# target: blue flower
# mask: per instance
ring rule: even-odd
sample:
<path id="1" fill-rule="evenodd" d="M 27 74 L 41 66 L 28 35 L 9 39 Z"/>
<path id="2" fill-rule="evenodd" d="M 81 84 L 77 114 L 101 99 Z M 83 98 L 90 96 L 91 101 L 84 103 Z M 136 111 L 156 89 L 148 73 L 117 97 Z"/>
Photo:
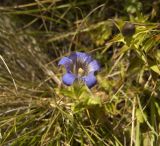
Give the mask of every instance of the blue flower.
<path id="1" fill-rule="evenodd" d="M 69 86 L 73 84 L 76 80 L 84 82 L 89 88 L 93 87 L 96 83 L 97 81 L 95 76 L 95 72 L 100 70 L 100 67 L 97 61 L 92 59 L 88 54 L 80 52 L 75 52 L 68 57 L 64 57 L 59 61 L 58 65 L 63 65 L 66 69 L 66 73 L 62 78 L 63 83 Z"/>

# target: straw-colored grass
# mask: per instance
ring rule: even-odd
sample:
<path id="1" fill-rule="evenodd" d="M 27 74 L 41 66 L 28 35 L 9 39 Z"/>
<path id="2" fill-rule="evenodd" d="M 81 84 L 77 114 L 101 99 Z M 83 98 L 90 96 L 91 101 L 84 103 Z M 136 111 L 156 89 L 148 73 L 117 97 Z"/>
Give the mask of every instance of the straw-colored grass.
<path id="1" fill-rule="evenodd" d="M 129 0 L 125 1 L 98 0 L 94 1 L 89 0 L 83 1 L 43 0 L 35 1 L 31 0 L 22 2 L 14 1 L 10 3 L 4 2 L 0 4 L 0 11 L 1 15 L 0 20 L 0 145 L 5 146 L 78 146 L 138 146 L 158 146 L 160 142 L 159 138 L 160 116 L 159 88 L 160 84 L 160 70 L 159 66 L 160 62 L 160 53 L 159 48 L 160 40 L 160 36 L 158 8 L 152 6 L 151 2 L 146 2 L 142 6 L 142 2 Z M 72 86 L 68 87 L 62 84 L 61 80 L 64 70 L 57 65 L 61 57 L 69 55 L 72 51 L 83 51 L 88 53 L 98 60 L 101 65 L 101 71 L 97 73 L 98 84 L 90 90 L 86 87 L 81 88 Z M 129 28 L 133 33 L 128 34 L 124 25 L 131 22 L 133 28 Z"/>

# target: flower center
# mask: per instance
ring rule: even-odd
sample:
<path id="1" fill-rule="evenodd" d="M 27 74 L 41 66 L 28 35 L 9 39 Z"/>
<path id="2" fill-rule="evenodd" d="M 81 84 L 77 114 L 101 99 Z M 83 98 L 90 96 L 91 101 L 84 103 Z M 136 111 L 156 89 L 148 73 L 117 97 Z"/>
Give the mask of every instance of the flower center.
<path id="1" fill-rule="evenodd" d="M 85 72 L 81 67 L 78 69 L 78 77 L 80 77 L 84 76 Z"/>
<path id="2" fill-rule="evenodd" d="M 82 61 L 84 60 L 77 59 L 76 61 L 71 64 L 71 72 L 77 76 L 79 78 L 80 78 L 88 74 L 88 70 L 87 69 L 88 67 L 86 63 L 84 62 Z"/>

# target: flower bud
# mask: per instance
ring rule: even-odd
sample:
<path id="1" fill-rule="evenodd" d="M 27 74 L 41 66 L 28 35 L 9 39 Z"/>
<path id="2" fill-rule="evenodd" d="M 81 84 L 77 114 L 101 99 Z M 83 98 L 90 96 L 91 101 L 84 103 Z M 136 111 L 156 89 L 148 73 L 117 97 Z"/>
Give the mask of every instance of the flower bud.
<path id="1" fill-rule="evenodd" d="M 123 25 L 122 29 L 122 33 L 124 37 L 130 36 L 130 37 L 134 34 L 136 29 L 134 24 L 130 23 L 131 22 L 127 22 Z"/>

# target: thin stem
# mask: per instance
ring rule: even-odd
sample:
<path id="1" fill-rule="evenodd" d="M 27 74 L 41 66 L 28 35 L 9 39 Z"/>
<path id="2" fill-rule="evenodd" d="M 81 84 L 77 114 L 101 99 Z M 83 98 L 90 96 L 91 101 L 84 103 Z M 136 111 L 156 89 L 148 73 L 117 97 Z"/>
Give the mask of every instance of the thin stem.
<path id="1" fill-rule="evenodd" d="M 136 98 L 134 98 L 132 112 L 132 122 L 131 135 L 131 141 L 130 146 L 134 145 L 133 144 L 134 135 L 134 131 L 135 117 L 135 108 Z"/>
<path id="2" fill-rule="evenodd" d="M 156 119 L 155 112 L 155 104 L 154 106 L 155 100 L 153 96 L 151 98 L 151 124 L 154 129 L 155 129 L 155 124 Z M 151 139 L 151 146 L 156 146 L 156 135 L 153 133 L 152 132 Z M 155 131 L 156 131 L 157 130 L 155 130 Z"/>
<path id="3" fill-rule="evenodd" d="M 136 142 L 135 146 L 141 146 L 140 133 L 140 123 L 137 119 L 136 130 Z"/>

